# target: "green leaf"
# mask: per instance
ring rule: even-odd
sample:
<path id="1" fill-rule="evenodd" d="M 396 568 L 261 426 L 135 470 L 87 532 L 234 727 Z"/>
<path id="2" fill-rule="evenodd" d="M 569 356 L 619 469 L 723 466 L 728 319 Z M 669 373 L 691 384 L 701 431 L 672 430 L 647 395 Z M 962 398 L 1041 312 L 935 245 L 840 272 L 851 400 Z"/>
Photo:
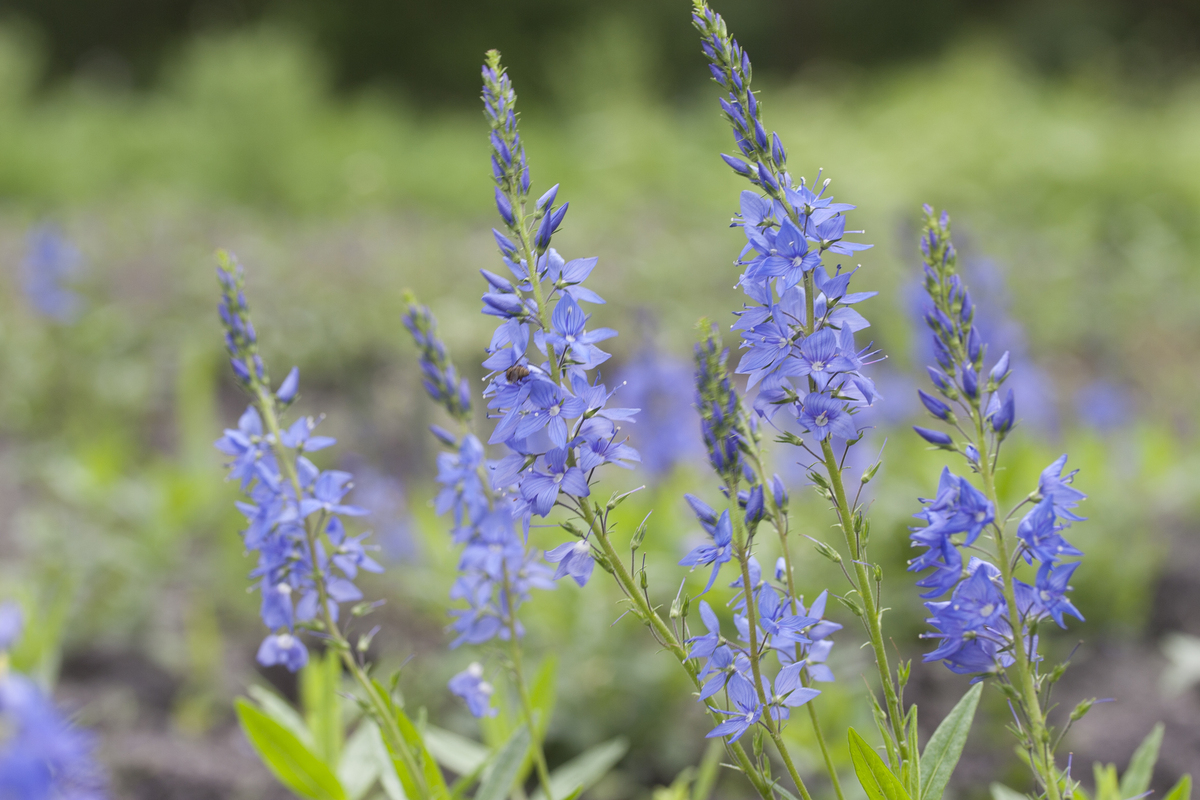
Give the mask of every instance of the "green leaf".
<path id="1" fill-rule="evenodd" d="M 312 732 L 315 744 L 314 751 L 330 766 L 338 764 L 344 733 L 341 702 L 342 665 L 339 652 L 330 647 L 321 658 L 312 658 L 300 673 L 300 692 L 308 727 Z"/>
<path id="2" fill-rule="evenodd" d="M 1114 764 L 1103 765 L 1096 762 L 1093 767 L 1096 800 L 1121 800 L 1118 777 L 1116 768 Z"/>
<path id="3" fill-rule="evenodd" d="M 619 737 L 589 749 L 579 756 L 565 763 L 551 773 L 550 778 L 551 790 L 556 800 L 567 800 L 593 785 L 609 771 L 624 756 L 628 749 L 628 743 L 626 739 Z M 547 800 L 540 787 L 533 795 L 532 800 Z"/>
<path id="4" fill-rule="evenodd" d="M 1167 794 L 1163 800 L 1190 800 L 1192 780 L 1190 774 L 1185 774 L 1171 790 Z"/>
<path id="5" fill-rule="evenodd" d="M 314 750 L 315 746 L 311 732 L 298 712 L 285 700 L 274 692 L 262 686 L 252 685 L 247 690 L 248 694 L 257 702 L 260 709 L 298 738 L 307 749 Z"/>
<path id="6" fill-rule="evenodd" d="M 377 726 L 372 722 L 373 734 L 372 746 L 376 759 L 380 784 L 388 800 L 407 800 L 401 782 L 397 773 L 397 768 Z"/>
<path id="7" fill-rule="evenodd" d="M 439 767 L 424 745 L 423 737 L 401 708 L 393 706 L 393 711 L 397 725 L 403 738 L 421 771 L 430 800 L 449 800 L 450 793 Z M 392 753 L 393 762 L 406 794 L 415 797 L 421 797 L 424 793 L 420 791 L 418 778 L 410 774 L 404 764 L 403 759 Z"/>
<path id="8" fill-rule="evenodd" d="M 904 785 L 910 796 L 919 796 L 922 771 L 917 722 L 917 705 L 912 705 L 908 713 L 905 727 L 907 748 L 910 755 L 903 767 Z"/>
<path id="9" fill-rule="evenodd" d="M 1154 767 L 1157 761 L 1164 731 L 1164 725 L 1160 722 L 1150 732 L 1135 751 L 1120 781 L 1120 793 L 1122 798 L 1130 798 L 1142 794 L 1150 788 Z"/>
<path id="10" fill-rule="evenodd" d="M 990 790 L 993 800 L 1028 800 L 1027 796 L 1000 783 L 991 783 Z"/>
<path id="11" fill-rule="evenodd" d="M 360 800 L 374 784 L 380 773 L 380 766 L 377 758 L 374 741 L 378 738 L 378 730 L 373 721 L 368 719 L 362 721 L 354 733 L 348 739 L 342 751 L 337 770 L 337 775 L 346 793 L 348 800 Z"/>
<path id="12" fill-rule="evenodd" d="M 527 727 L 521 726 L 497 754 L 495 760 L 481 784 L 479 791 L 474 795 L 474 800 L 504 800 L 517 778 L 530 748 L 532 739 Z"/>
<path id="13" fill-rule="evenodd" d="M 239 698 L 235 705 L 242 729 L 264 763 L 280 782 L 297 794 L 310 800 L 348 800 L 343 787 L 330 769 L 283 726 L 245 700 Z"/>
<path id="14" fill-rule="evenodd" d="M 489 757 L 489 750 L 477 742 L 452 732 L 429 724 L 424 731 L 424 742 L 427 749 L 437 762 L 458 775 L 468 775 L 483 766 Z"/>
<path id="15" fill-rule="evenodd" d="M 889 769 L 887 765 L 855 729 L 850 728 L 848 734 L 851 755 L 856 774 L 860 783 L 868 796 L 869 800 L 911 800 L 910 796 L 896 777 Z"/>
<path id="16" fill-rule="evenodd" d="M 922 759 L 920 782 L 920 800 L 940 800 L 963 751 L 973 720 L 983 688 L 983 683 L 976 683 L 959 701 L 941 722 L 926 746 Z"/>
<path id="17" fill-rule="evenodd" d="M 534 710 L 537 714 L 534 729 L 537 741 L 543 741 L 550 721 L 556 700 L 557 660 L 552 656 L 547 656 L 541 664 L 530 686 L 530 700 Z"/>
<path id="18" fill-rule="evenodd" d="M 691 800 L 709 800 L 716 783 L 722 757 L 726 751 L 721 740 L 715 739 L 710 741 L 696 773 L 695 782 L 692 787 Z"/>

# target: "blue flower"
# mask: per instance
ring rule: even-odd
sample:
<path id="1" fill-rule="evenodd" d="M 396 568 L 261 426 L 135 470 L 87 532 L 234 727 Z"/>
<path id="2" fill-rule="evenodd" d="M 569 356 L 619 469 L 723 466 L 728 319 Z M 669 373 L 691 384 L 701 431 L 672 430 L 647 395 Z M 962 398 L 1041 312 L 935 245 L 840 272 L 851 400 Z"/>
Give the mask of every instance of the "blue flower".
<path id="1" fill-rule="evenodd" d="M 1057 625 L 1065 629 L 1065 616 L 1070 615 L 1081 621 L 1085 619 L 1078 610 L 1066 597 L 1066 592 L 1073 588 L 1067 584 L 1080 562 L 1062 564 L 1046 561 L 1040 567 L 1033 587 L 1018 581 L 1014 583 L 1018 591 L 1018 603 L 1022 608 L 1023 614 L 1037 618 L 1048 616 L 1052 617 Z"/>
<path id="2" fill-rule="evenodd" d="M 546 561 L 559 564 L 554 576 L 555 581 L 569 575 L 582 587 L 586 584 L 592 573 L 594 564 L 590 546 L 586 540 L 581 539 L 575 542 L 567 542 L 545 553 Z"/>
<path id="3" fill-rule="evenodd" d="M 728 742 L 735 742 L 760 720 L 762 707 L 752 683 L 739 673 L 734 673 L 726 686 L 731 703 L 735 710 L 730 711 L 716 709 L 718 713 L 728 715 L 732 718 L 721 723 L 706 735 L 706 738 L 729 737 Z"/>
<path id="4" fill-rule="evenodd" d="M 1065 526 L 1056 525 L 1056 520 L 1053 494 L 1045 497 L 1020 521 L 1017 534 L 1024 544 L 1023 554 L 1028 564 L 1035 558 L 1043 562 L 1053 562 L 1064 556 L 1082 556 L 1081 552 L 1064 539 L 1059 533 Z"/>
<path id="5" fill-rule="evenodd" d="M 804 663 L 794 663 L 782 668 L 776 676 L 774 682 L 773 692 L 768 702 L 772 718 L 776 720 L 784 720 L 790 717 L 790 709 L 800 707 L 821 694 L 820 690 L 802 686 L 801 675 L 805 667 Z"/>
<path id="6" fill-rule="evenodd" d="M 257 661 L 264 666 L 282 665 L 292 672 L 296 672 L 308 662 L 308 653 L 307 649 L 301 640 L 290 633 L 269 634 L 263 641 L 257 653 Z"/>
<path id="7" fill-rule="evenodd" d="M 472 715 L 478 718 L 496 716 L 497 710 L 490 705 L 493 688 L 487 681 L 483 680 L 483 667 L 477 662 L 473 662 L 466 669 L 452 677 L 448 683 L 448 687 L 452 693 L 463 699 L 467 704 Z"/>
<path id="8" fill-rule="evenodd" d="M 590 369 L 607 360 L 609 354 L 596 347 L 595 343 L 617 336 L 616 331 L 608 328 L 601 328 L 588 332 L 585 327 L 590 315 L 585 314 L 571 294 L 566 294 L 556 305 L 551 317 L 553 331 L 545 333 L 544 338 L 546 342 L 555 346 L 562 357 Z"/>
<path id="9" fill-rule="evenodd" d="M 544 517 L 551 512 L 561 490 L 575 497 L 587 497 L 590 493 L 587 479 L 580 467 L 568 466 L 567 461 L 568 450 L 563 447 L 555 447 L 537 459 L 533 470 L 526 474 L 520 485 L 522 496 L 536 515 Z"/>
<path id="10" fill-rule="evenodd" d="M 1086 519 L 1077 515 L 1071 511 L 1081 501 L 1086 499 L 1086 494 L 1070 486 L 1078 470 L 1062 475 L 1068 457 L 1065 453 L 1047 467 L 1040 475 L 1038 492 L 1039 498 L 1049 498 L 1053 506 L 1054 513 L 1061 518 L 1072 521 L 1082 521 Z"/>
<path id="11" fill-rule="evenodd" d="M 702 635 L 694 636 L 686 640 L 685 644 L 692 645 L 688 654 L 688 658 L 710 658 L 723 641 L 720 630 L 719 620 L 707 601 L 701 600 L 699 604 L 699 610 L 701 618 L 708 632 Z"/>
<path id="12" fill-rule="evenodd" d="M 33 681 L 20 674 L 9 672 L 0 677 L 0 727 L 4 732 L 4 739 L 0 746 L 0 797 L 16 800 L 103 800 L 107 795 L 103 773 L 93 756 L 94 744 L 91 734 L 72 725 Z"/>
<path id="13" fill-rule="evenodd" d="M 812 392 L 803 399 L 798 417 L 798 424 L 821 440 L 832 435 L 849 440 L 857 439 L 858 432 L 844 403 L 824 393 Z"/>
<path id="14" fill-rule="evenodd" d="M 702 594 L 707 593 L 714 583 L 722 565 L 729 562 L 732 556 L 732 524 L 728 510 L 723 511 L 718 519 L 714 511 L 700 500 L 691 495 L 685 495 L 705 530 L 713 540 L 712 544 L 701 545 L 695 548 L 679 561 L 680 565 L 692 567 L 714 565 L 708 582 Z"/>

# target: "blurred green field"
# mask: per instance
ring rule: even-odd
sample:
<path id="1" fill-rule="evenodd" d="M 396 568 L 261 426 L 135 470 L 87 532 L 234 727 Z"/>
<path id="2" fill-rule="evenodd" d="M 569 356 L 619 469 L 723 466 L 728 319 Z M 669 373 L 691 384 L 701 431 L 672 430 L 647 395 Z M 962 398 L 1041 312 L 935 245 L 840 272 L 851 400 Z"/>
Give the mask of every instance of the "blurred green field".
<path id="1" fill-rule="evenodd" d="M 87 653 L 136 653 L 175 681 L 161 726 L 196 741 L 230 725 L 229 701 L 253 678 L 257 597 L 247 593 L 237 511 L 211 443 L 242 409 L 222 357 L 212 251 L 227 246 L 243 260 L 265 355 L 277 374 L 298 363 L 306 386 L 301 413 L 326 413 L 340 463 L 378 477 L 395 513 L 374 525 L 409 525 L 412 541 L 371 589 L 389 599 L 378 655 L 393 667 L 407 657 L 405 692 L 457 731 L 472 733 L 472 721 L 447 698 L 443 681 L 473 656 L 445 651 L 444 614 L 456 556 L 430 506 L 433 452 L 424 429 L 437 415 L 421 393 L 412 351 L 399 319 L 406 286 L 434 308 L 457 361 L 472 375 L 491 330 L 478 310 L 479 268 L 496 268 L 484 123 L 477 114 L 411 109 L 381 94 L 335 96 L 314 53 L 277 28 L 193 41 L 152 92 L 122 92 L 81 81 L 34 93 L 38 57 L 13 30 L 0 36 L 0 490 L 8 509 L 0 533 L 0 586 L 63 622 L 64 677 L 83 687 L 83 720 L 99 725 L 120 782 L 122 735 L 148 725 L 136 698 L 86 688 Z M 1048 378 L 1057 425 L 1028 428 L 1009 452 L 1002 492 L 1019 501 L 1053 457 L 1067 451 L 1091 500 L 1073 539 L 1088 555 L 1074 582 L 1086 623 L 1051 638 L 1062 655 L 1084 637 L 1080 659 L 1096 658 L 1109 640 L 1156 652 L 1159 636 L 1178 627 L 1157 591 L 1166 572 L 1200 581 L 1200 561 L 1169 557 L 1194 550 L 1200 488 L 1195 405 L 1200 359 L 1200 79 L 1158 91 L 1087 73 L 1049 82 L 1023 72 L 993 40 L 968 40 L 938 61 L 883 73 L 812 72 L 795 84 L 763 87 L 766 119 L 788 143 L 792 170 L 813 180 L 821 168 L 874 246 L 856 284 L 882 293 L 862 307 L 902 389 L 875 445 L 888 441 L 874 496 L 875 538 L 886 541 L 891 634 L 905 655 L 920 654 L 921 606 L 904 567 L 907 519 L 934 488 L 941 462 L 904 430 L 920 375 L 911 308 L 917 214 L 922 201 L 951 209 L 966 260 L 996 264 L 1037 365 Z M 699 316 L 725 321 L 741 301 L 735 288 L 738 235 L 726 228 L 742 186 L 716 155 L 732 147 L 711 91 L 660 105 L 628 31 L 614 24 L 580 46 L 555 79 L 574 89 L 565 107 L 529 109 L 523 121 L 536 192 L 557 181 L 573 207 L 559 240 L 568 256 L 599 255 L 593 287 L 610 301 L 596 316 L 617 329 L 615 370 L 653 336 L 663 349 L 686 359 Z M 699 716 L 672 664 L 630 619 L 615 624 L 617 591 L 599 576 L 583 592 L 566 585 L 528 606 L 529 652 L 557 656 L 561 675 L 549 757 L 559 761 L 618 732 L 633 738 L 633 753 L 595 797 L 642 797 L 700 756 Z M 656 598 L 669 603 L 683 572 L 673 565 L 695 534 L 680 496 L 714 491 L 708 474 L 684 466 L 623 507 L 626 532 L 655 507 L 648 544 Z M 21 287 L 30 228 L 53 222 L 82 254 L 80 315 L 67 324 L 37 314 Z M 838 636 L 839 683 L 827 693 L 830 727 L 866 723 L 855 630 Z M 1126 389 L 1133 406 L 1102 432 L 1081 423 L 1078 388 L 1101 377 Z M 823 537 L 830 516 L 793 469 L 794 523 L 802 534 Z M 935 702 L 964 688 L 933 664 L 914 682 Z M 813 554 L 803 558 L 802 586 L 838 586 L 836 571 Z M 988 767 L 1013 763 L 994 747 L 985 729 L 973 749 Z M 1164 754 L 1165 770 L 1197 770 L 1196 753 Z M 1110 757 L 1082 728 L 1079 751 Z M 1119 695 L 1123 686 L 1082 687 L 1081 693 Z M 1127 731 L 1135 744 L 1151 723 Z"/>

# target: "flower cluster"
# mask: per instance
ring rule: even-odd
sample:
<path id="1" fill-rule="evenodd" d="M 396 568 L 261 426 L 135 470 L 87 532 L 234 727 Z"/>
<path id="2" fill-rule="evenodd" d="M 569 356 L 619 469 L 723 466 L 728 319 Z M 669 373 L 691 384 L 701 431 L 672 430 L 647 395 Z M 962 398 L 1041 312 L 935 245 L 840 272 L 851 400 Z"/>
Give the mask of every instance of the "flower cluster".
<path id="1" fill-rule="evenodd" d="M 459 421 L 469 420 L 471 412 L 471 391 L 466 377 L 459 378 L 457 370 L 449 358 L 446 348 L 437 335 L 437 322 L 429 308 L 417 303 L 409 292 L 406 296 L 407 311 L 402 318 L 403 323 L 410 333 L 419 349 L 419 361 L 423 375 L 423 384 L 432 399 L 447 410 L 451 417 Z"/>
<path id="2" fill-rule="evenodd" d="M 926 602 L 936 632 L 925 636 L 939 640 L 939 646 L 924 657 L 926 661 L 943 661 L 953 672 L 979 674 L 1000 671 L 1014 664 L 1014 636 L 1028 645 L 1019 649 L 1036 661 L 1036 622 L 1049 617 L 1064 628 L 1066 615 L 1083 618 L 1066 597 L 1068 582 L 1079 563 L 1064 563 L 1061 559 L 1083 555 L 1060 534 L 1070 523 L 1084 519 L 1071 510 L 1086 496 L 1071 485 L 1075 472 L 1064 474 L 1065 454 L 1042 472 L 1037 490 L 1025 501 L 1033 506 L 1018 524 L 1016 554 L 1039 566 L 1033 586 L 1013 578 L 1009 588 L 1003 569 L 988 561 L 974 556 L 965 565 L 960 549 L 973 546 L 986 529 L 999 546 L 995 563 L 1006 564 L 1009 559 L 994 502 L 967 479 L 944 469 L 937 493 L 916 516 L 927 524 L 912 530 L 911 542 L 926 551 L 909 562 L 909 571 L 934 570 L 917 584 L 928 590 L 923 596 L 930 599 L 952 592 L 950 600 Z M 962 454 L 970 469 L 990 481 L 1001 444 L 1015 425 L 1015 400 L 1013 390 L 1002 391 L 1011 373 L 1009 353 L 1005 352 L 986 370 L 987 348 L 976 324 L 972 297 L 956 270 L 956 254 L 950 239 L 948 214 L 937 215 L 926 205 L 926 228 L 920 243 L 925 260 L 925 286 L 929 302 L 925 312 L 937 364 L 927 368 L 937 395 L 919 391 L 920 400 L 933 417 L 947 424 L 965 440 L 960 446 L 950 432 L 917 427 L 916 432 L 933 445 Z"/>
<path id="3" fill-rule="evenodd" d="M 27 800 L 99 800 L 106 796 L 103 774 L 93 759 L 93 739 L 87 732 L 73 726 L 31 679 L 7 669 L 7 652 L 19 636 L 22 627 L 20 610 L 14 603 L 0 605 L 0 733 L 0 797 Z"/>
<path id="4" fill-rule="evenodd" d="M 343 501 L 352 486 L 352 475 L 344 471 L 318 469 L 307 455 L 335 444 L 334 438 L 314 434 L 319 421 L 303 416 L 283 430 L 277 412 L 293 402 L 298 391 L 299 371 L 293 368 L 276 392 L 271 391 L 265 366 L 256 351 L 256 338 L 242 286 L 243 270 L 224 253 L 218 274 L 222 289 L 220 315 L 226 329 L 226 341 L 235 375 L 254 398 L 234 429 L 227 429 L 214 446 L 229 457 L 228 478 L 239 482 L 247 498 L 237 505 L 249 523 L 241 535 L 248 550 L 257 553 L 257 566 L 251 573 L 262 593 L 261 616 L 270 633 L 261 644 L 257 658 L 262 665 L 282 664 L 294 672 L 308 662 L 308 650 L 296 633 L 297 626 L 328 630 L 337 624 L 340 604 L 362 600 L 363 595 L 353 582 L 359 571 L 382 572 L 382 567 L 368 555 L 367 534 L 349 535 L 341 518 L 364 516 L 367 510 Z"/>
<path id="5" fill-rule="evenodd" d="M 823 264 L 826 254 L 850 255 L 871 246 L 846 240 L 847 231 L 845 213 L 855 207 L 825 195 L 828 179 L 814 191 L 802 178 L 795 184 L 786 169 L 786 154 L 778 134 L 767 136 L 761 120 L 761 107 L 749 87 L 750 61 L 739 45 L 728 35 L 721 17 L 706 7 L 692 19 L 702 35 L 714 79 L 729 93 L 721 102 L 724 116 L 730 122 L 741 156 L 722 156 L 735 171 L 749 179 L 760 191 L 744 191 L 734 224 L 742 229 L 747 241 L 738 264 L 743 270 L 739 283 L 748 299 L 733 329 L 741 332 L 744 353 L 736 372 L 747 375 L 749 388 L 762 384 L 753 406 L 767 420 L 784 408 L 818 442 L 833 436 L 853 442 L 860 434 L 851 416 L 859 408 L 873 404 L 877 396 L 873 382 L 861 372 L 873 354 L 855 347 L 854 334 L 870 324 L 851 306 L 874 296 L 874 292 L 851 293 L 848 289 L 853 270 L 844 272 L 838 264 L 831 274 Z"/>
<path id="6" fill-rule="evenodd" d="M 61 323 L 68 323 L 74 320 L 81 310 L 83 303 L 82 299 L 69 285 L 80 274 L 82 263 L 81 253 L 63 234 L 55 225 L 43 224 L 32 229 L 27 238 L 27 254 L 21 265 L 24 292 L 29 303 L 39 314 Z"/>
<path id="7" fill-rule="evenodd" d="M 752 641 L 745 585 L 740 578 L 731 585 L 739 590 L 735 597 L 733 622 L 738 635 L 735 641 L 723 637 L 719 619 L 707 601 L 700 601 L 699 611 L 707 633 L 688 638 L 689 657 L 702 660 L 700 702 L 707 702 L 721 691 L 727 692 L 730 709 L 715 709 L 730 718 L 710 731 L 708 738 L 727 736 L 734 742 L 761 720 L 764 711 L 776 725 L 789 718 L 791 709 L 804 705 L 821 693 L 808 684 L 835 680 L 825 662 L 834 643 L 828 636 L 843 626 L 823 619 L 828 593 L 822 592 L 807 609 L 801 599 L 789 599 L 786 588 L 763 580 L 757 559 L 750 557 L 749 570 L 754 609 L 757 620 L 755 634 Z M 701 520 L 717 521 L 713 511 L 690 495 L 688 499 Z M 762 673 L 770 653 L 775 653 L 779 667 L 773 680 Z M 776 584 L 784 577 L 777 569 Z M 728 511 L 720 518 L 728 525 Z"/>
<path id="8" fill-rule="evenodd" d="M 620 434 L 619 422 L 631 419 L 636 409 L 609 407 L 612 393 L 595 377 L 595 370 L 610 357 L 597 344 L 616 335 L 616 330 L 588 327 L 590 316 L 580 304 L 602 304 L 604 299 L 582 285 L 596 266 L 597 258 L 565 259 L 550 245 L 567 212 L 567 203 L 556 207 L 557 184 L 538 199 L 531 214 L 527 214 L 528 171 L 516 126 L 515 92 L 493 52 L 483 69 L 485 106 L 490 123 L 497 207 L 506 231 L 492 231 L 511 279 L 481 269 L 489 288 L 483 296 L 483 313 L 500 318 L 485 360 L 489 417 L 498 420 L 488 444 L 505 446 L 509 452 L 492 467 L 490 485 L 527 531 L 533 517 L 546 517 L 558 505 L 586 517 L 592 512 L 587 503 L 596 468 L 608 463 L 627 468 L 640 457 Z M 591 573 L 593 560 L 586 532 L 579 539 L 547 552 L 547 559 L 558 564 L 556 579 L 569 575 L 583 585 Z"/>

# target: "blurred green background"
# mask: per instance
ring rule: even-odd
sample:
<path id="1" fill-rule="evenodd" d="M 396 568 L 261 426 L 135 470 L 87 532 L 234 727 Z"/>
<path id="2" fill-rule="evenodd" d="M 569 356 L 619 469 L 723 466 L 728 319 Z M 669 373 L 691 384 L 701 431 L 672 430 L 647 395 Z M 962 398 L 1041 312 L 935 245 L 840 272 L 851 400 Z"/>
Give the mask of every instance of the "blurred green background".
<path id="1" fill-rule="evenodd" d="M 215 312 L 214 249 L 227 246 L 243 260 L 265 355 L 278 376 L 294 363 L 303 373 L 301 413 L 323 414 L 341 445 L 322 463 L 352 469 L 390 569 L 369 590 L 388 599 L 375 654 L 389 668 L 406 660 L 404 691 L 447 727 L 477 735 L 443 681 L 481 653 L 447 652 L 443 625 L 455 557 L 429 503 L 434 453 L 424 427 L 439 418 L 421 393 L 412 350 L 399 321 L 405 286 L 433 306 L 460 366 L 475 376 L 490 322 L 478 314 L 479 267 L 495 269 L 487 151 L 475 77 L 484 48 L 503 48 L 519 93 L 536 192 L 557 181 L 573 207 L 558 241 L 566 256 L 599 255 L 593 286 L 610 301 L 595 317 L 619 330 L 611 372 L 667 410 L 690 402 L 680 380 L 700 315 L 723 321 L 741 303 L 733 260 L 741 245 L 728 224 L 742 186 L 717 157 L 732 148 L 682 2 L 273 3 L 11 1 L 0 6 L 0 316 L 0 592 L 20 597 L 36 619 L 41 674 L 101 737 L 118 798 L 286 797 L 255 764 L 231 719 L 230 700 L 258 681 L 295 693 L 288 675 L 256 671 L 257 597 L 247 592 L 234 498 L 211 443 L 245 403 L 227 376 Z M 1200 76 L 1195 72 L 1200 15 L 1191 3 L 819 3 L 740 0 L 719 7 L 753 55 L 767 123 L 786 141 L 794 174 L 825 175 L 872 242 L 856 284 L 882 293 L 862 307 L 888 360 L 877 368 L 887 402 L 870 447 L 887 449 L 873 495 L 876 547 L 888 556 L 889 626 L 899 652 L 920 658 L 921 606 L 904 567 L 907 519 L 934 489 L 941 462 L 908 434 L 924 362 L 914 314 L 916 224 L 922 201 L 951 209 L 966 268 L 1001 345 L 1019 353 L 1018 413 L 1025 425 L 1009 451 L 1004 490 L 1015 501 L 1031 489 L 1041 468 L 1065 451 L 1091 500 L 1071 539 L 1087 552 L 1074 595 L 1088 621 L 1046 637 L 1049 652 L 1063 658 L 1081 640 L 1061 701 L 1110 696 L 1067 740 L 1084 775 L 1094 759 L 1121 763 L 1158 718 L 1169 725 L 1156 787 L 1200 766 L 1200 697 L 1191 683 L 1161 679 L 1195 668 L 1164 655 L 1163 643 L 1200 634 L 1200 461 L 1195 454 L 1200 353 Z M 616 606 L 617 594 L 600 573 L 584 592 L 568 584 L 526 607 L 532 657 L 558 656 L 559 703 L 547 746 L 553 763 L 620 733 L 634 748 L 594 798 L 645 797 L 700 758 L 702 721 L 677 669 Z M 668 603 L 683 573 L 673 564 L 697 535 L 680 496 L 715 491 L 689 447 L 676 448 L 673 468 L 614 478 L 613 486 L 651 486 L 624 508 L 627 533 L 654 507 L 649 545 L 655 596 Z M 993 778 L 1024 788 L 1002 728 L 1005 708 L 990 697 L 991 723 L 976 726 L 954 791 L 977 798 Z M 831 729 L 868 725 L 857 631 L 843 618 L 833 685 L 821 701 Z M 913 684 L 928 731 L 966 687 L 940 665 L 915 666 Z M 782 452 L 798 530 L 825 537 L 831 517 Z M 838 575 L 802 546 L 802 586 L 839 590 Z M 633 427 L 639 446 L 667 453 L 648 428 Z M 739 797 L 744 788 L 729 774 L 716 796 Z"/>

